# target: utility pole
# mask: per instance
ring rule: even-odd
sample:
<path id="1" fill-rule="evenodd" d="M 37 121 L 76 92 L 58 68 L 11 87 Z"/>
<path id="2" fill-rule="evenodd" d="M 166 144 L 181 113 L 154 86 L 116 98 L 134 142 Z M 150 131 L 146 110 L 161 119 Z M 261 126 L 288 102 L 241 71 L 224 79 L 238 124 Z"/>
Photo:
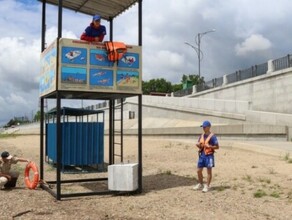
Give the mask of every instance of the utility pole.
<path id="1" fill-rule="evenodd" d="M 198 59 L 198 69 L 199 79 L 201 76 L 201 61 L 203 58 L 203 53 L 201 49 L 201 40 L 203 36 L 209 33 L 214 32 L 215 32 L 215 29 L 213 29 L 202 33 L 198 33 L 195 38 L 195 42 L 197 46 L 198 47 L 196 47 L 191 44 L 187 42 L 185 42 L 185 44 L 191 47 L 196 51 Z"/>

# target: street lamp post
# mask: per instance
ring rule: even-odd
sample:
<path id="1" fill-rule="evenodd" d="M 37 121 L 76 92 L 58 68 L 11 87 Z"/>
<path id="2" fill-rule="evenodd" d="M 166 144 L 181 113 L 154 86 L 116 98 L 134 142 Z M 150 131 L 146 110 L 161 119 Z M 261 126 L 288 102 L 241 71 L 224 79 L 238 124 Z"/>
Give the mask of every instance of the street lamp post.
<path id="1" fill-rule="evenodd" d="M 201 43 L 201 38 L 205 35 L 212 32 L 215 32 L 215 29 L 214 29 L 201 33 L 199 33 L 196 35 L 195 42 L 197 46 L 198 47 L 196 47 L 191 44 L 187 42 L 185 42 L 185 44 L 191 47 L 196 51 L 198 58 L 198 69 L 199 79 L 201 76 L 201 61 L 203 57 L 203 52 L 202 52 L 200 47 Z"/>

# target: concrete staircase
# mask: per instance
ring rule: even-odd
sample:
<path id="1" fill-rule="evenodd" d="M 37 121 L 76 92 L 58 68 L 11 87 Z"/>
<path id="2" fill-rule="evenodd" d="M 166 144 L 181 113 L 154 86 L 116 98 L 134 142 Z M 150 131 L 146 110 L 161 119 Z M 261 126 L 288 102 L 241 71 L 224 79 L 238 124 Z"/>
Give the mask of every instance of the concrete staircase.
<path id="1" fill-rule="evenodd" d="M 157 135 L 171 138 L 175 137 L 180 138 L 185 138 L 200 134 L 202 130 L 199 126 L 203 120 L 209 120 L 213 123 L 212 130 L 221 138 L 226 139 L 230 138 L 235 139 L 272 140 L 287 140 L 288 136 L 288 130 L 286 125 L 270 125 L 259 120 L 261 117 L 256 120 L 248 120 L 248 118 L 253 119 L 251 114 L 250 103 L 246 101 L 220 100 L 188 98 L 168 97 L 163 97 L 143 96 L 143 135 Z M 125 103 L 125 107 L 126 111 L 137 111 L 137 98 L 128 98 Z M 132 126 L 127 128 L 125 134 L 133 135 L 136 134 L 137 124 L 132 122 Z M 261 111 L 256 114 L 261 114 Z M 252 116 L 255 117 L 256 113 Z"/>

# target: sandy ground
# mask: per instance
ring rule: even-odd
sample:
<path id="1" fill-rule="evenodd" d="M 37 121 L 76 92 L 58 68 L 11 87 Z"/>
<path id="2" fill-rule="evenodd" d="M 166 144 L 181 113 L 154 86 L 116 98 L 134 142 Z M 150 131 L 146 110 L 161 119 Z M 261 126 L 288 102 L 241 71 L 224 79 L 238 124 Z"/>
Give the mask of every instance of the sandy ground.
<path id="1" fill-rule="evenodd" d="M 58 201 L 46 191 L 39 188 L 32 190 L 26 189 L 23 180 L 23 171 L 26 164 L 18 164 L 13 168 L 21 172 L 17 187 L 11 190 L 0 190 L 0 219 L 108 219 L 248 219 L 292 219 L 292 164 L 279 155 L 274 156 L 243 150 L 222 145 L 220 149 L 216 154 L 216 166 L 213 171 L 212 191 L 205 193 L 192 190 L 193 185 L 197 183 L 196 172 L 197 152 L 192 141 L 176 141 L 157 139 L 143 138 L 143 193 L 136 195 L 117 196 L 109 195 L 74 198 Z M 35 135 L 0 138 L 0 151 L 7 150 L 18 156 L 28 158 L 39 163 L 39 136 Z M 125 161 L 136 162 L 137 147 L 137 138 L 125 138 Z M 90 190 L 95 187 L 94 183 L 88 184 L 65 185 L 64 191 Z M 45 164 L 45 178 L 49 179 L 55 177 L 55 170 L 52 166 Z M 77 178 L 93 174 L 66 174 L 61 177 Z M 106 182 L 102 187 L 107 187 Z"/>

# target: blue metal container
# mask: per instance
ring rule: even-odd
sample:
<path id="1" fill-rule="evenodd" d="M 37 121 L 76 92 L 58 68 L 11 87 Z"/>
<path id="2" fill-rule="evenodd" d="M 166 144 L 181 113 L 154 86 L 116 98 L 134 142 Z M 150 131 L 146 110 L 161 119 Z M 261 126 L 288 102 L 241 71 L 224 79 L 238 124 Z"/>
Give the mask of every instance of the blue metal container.
<path id="1" fill-rule="evenodd" d="M 61 162 L 63 166 L 68 165 L 81 166 L 85 165 L 89 165 L 102 164 L 104 161 L 104 122 L 89 122 L 77 121 L 77 117 L 75 118 L 75 122 L 69 122 L 69 117 L 64 117 L 61 123 L 62 143 L 62 160 Z M 55 163 L 57 160 L 57 155 L 56 124 L 53 119 L 52 121 L 46 124 L 46 137 L 47 155 L 49 159 Z M 89 110 L 87 111 L 82 109 L 83 114 L 93 113 L 100 114 L 105 112 Z M 66 108 L 66 111 L 61 111 L 68 114 L 68 108 Z M 74 113 L 78 114 L 75 112 L 70 112 L 70 117 Z M 97 119 L 99 118 L 97 115 Z"/>

